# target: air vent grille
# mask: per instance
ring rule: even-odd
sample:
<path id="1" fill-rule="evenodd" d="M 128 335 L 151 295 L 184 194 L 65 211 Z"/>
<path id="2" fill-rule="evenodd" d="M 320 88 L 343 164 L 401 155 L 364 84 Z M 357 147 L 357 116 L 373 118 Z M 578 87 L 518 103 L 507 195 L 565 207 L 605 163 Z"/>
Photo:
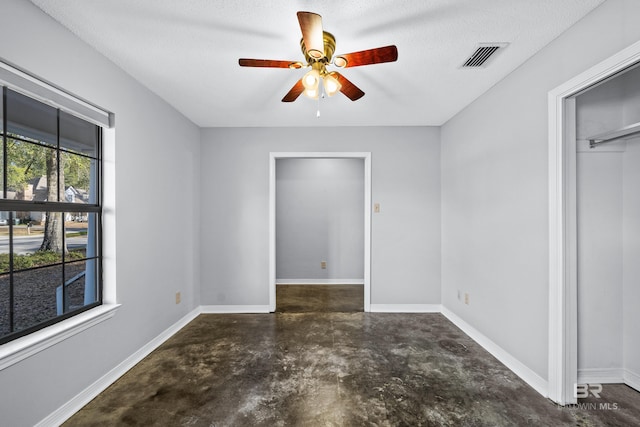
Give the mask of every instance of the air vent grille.
<path id="1" fill-rule="evenodd" d="M 480 44 L 473 53 L 464 63 L 462 67 L 465 68 L 475 68 L 484 66 L 487 62 L 498 50 L 503 48 L 507 46 L 507 43 L 492 43 L 490 44 Z"/>

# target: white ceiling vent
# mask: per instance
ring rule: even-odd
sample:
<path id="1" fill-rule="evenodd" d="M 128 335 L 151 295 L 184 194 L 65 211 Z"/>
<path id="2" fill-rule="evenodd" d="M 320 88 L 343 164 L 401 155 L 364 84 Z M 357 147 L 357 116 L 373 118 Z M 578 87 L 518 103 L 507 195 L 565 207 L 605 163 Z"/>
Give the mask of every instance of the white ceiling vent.
<path id="1" fill-rule="evenodd" d="M 494 57 L 497 51 L 504 48 L 509 44 L 507 43 L 480 43 L 476 49 L 464 63 L 463 62 L 462 68 L 476 68 L 486 66 L 489 59 Z"/>

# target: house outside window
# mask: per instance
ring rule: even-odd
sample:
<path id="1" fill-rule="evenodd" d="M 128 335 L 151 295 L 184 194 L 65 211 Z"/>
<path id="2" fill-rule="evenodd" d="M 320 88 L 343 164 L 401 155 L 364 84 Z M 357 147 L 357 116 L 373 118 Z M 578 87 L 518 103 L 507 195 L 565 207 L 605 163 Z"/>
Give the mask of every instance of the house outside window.
<path id="1" fill-rule="evenodd" d="M 101 127 L 60 109 L 3 86 L 0 111 L 0 344 L 13 340 L 83 312 L 102 303 L 101 256 L 101 175 L 102 131 Z"/>

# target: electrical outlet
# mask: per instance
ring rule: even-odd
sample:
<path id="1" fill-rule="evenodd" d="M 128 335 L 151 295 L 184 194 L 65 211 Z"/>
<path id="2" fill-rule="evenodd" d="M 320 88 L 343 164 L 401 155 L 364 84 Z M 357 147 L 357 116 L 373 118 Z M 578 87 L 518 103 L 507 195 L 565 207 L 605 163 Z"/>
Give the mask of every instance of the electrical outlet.
<path id="1" fill-rule="evenodd" d="M 327 267 L 327 262 L 325 261 L 321 261 L 321 269 L 326 269 Z"/>
<path id="2" fill-rule="evenodd" d="M 175 297 L 175 302 L 176 304 L 180 304 L 181 300 L 181 294 L 180 292 L 176 292 Z"/>
<path id="3" fill-rule="evenodd" d="M 380 203 L 375 203 L 374 206 L 374 213 L 380 213 Z"/>
<path id="4" fill-rule="evenodd" d="M 464 295 L 464 300 L 465 304 L 467 304 L 468 306 L 469 302 L 469 295 L 470 294 L 466 293 Z"/>

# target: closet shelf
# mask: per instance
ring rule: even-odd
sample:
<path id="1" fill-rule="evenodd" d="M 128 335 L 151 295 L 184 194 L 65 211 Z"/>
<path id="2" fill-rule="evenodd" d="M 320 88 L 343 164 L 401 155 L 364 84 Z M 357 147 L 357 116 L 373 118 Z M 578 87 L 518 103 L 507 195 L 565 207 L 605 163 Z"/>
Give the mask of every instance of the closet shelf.
<path id="1" fill-rule="evenodd" d="M 589 142 L 590 148 L 594 148 L 597 145 L 617 140 L 626 138 L 640 133 L 640 122 L 632 124 L 619 129 L 596 135 L 587 138 Z"/>

